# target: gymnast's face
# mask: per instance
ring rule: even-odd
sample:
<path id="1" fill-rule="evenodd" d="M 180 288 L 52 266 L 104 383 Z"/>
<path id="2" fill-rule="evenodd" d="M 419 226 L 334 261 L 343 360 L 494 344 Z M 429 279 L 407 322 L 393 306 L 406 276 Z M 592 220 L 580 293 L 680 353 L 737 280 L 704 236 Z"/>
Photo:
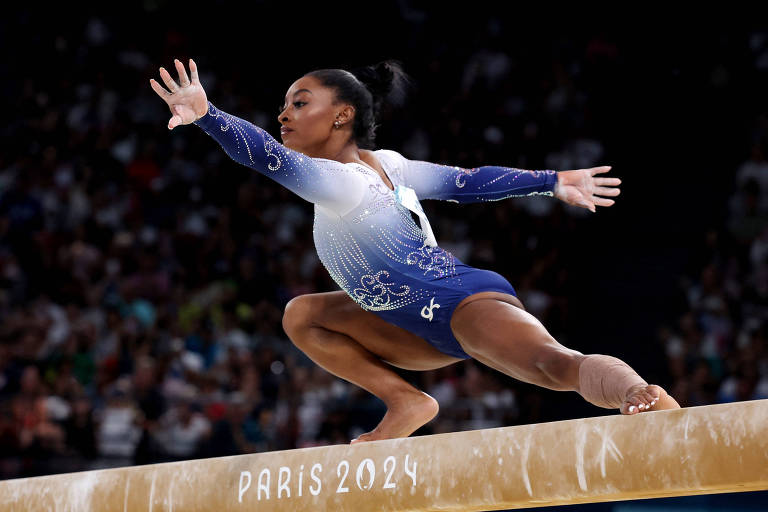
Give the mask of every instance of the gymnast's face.
<path id="1" fill-rule="evenodd" d="M 284 105 L 278 117 L 281 127 L 281 134 L 283 145 L 312 157 L 322 157 L 327 155 L 329 142 L 347 127 L 353 110 L 351 106 L 335 102 L 335 91 L 322 85 L 319 80 L 311 76 L 304 76 L 293 83 L 287 92 Z M 335 121 L 339 121 L 341 128 L 335 127 Z"/>

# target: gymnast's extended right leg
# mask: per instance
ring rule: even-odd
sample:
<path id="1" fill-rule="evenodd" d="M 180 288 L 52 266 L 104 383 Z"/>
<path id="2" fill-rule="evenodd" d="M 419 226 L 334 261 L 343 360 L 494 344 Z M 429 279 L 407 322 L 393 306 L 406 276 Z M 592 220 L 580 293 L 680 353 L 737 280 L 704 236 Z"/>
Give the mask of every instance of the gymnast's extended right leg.
<path id="1" fill-rule="evenodd" d="M 382 399 L 388 407 L 386 415 L 374 431 L 359 436 L 360 442 L 408 436 L 438 413 L 438 404 L 433 398 L 405 382 L 389 365 L 414 370 L 428 370 L 448 365 L 462 360 L 441 353 L 421 338 L 362 309 L 342 291 L 303 295 L 292 299 L 286 307 L 282 325 L 291 340 L 314 361 L 328 371 L 367 390 Z M 564 347 L 551 338 L 539 321 L 526 312 L 517 298 L 506 294 L 488 292 L 480 295 L 494 295 L 459 307 L 452 326 L 464 349 L 476 360 L 519 380 L 555 390 L 577 391 L 589 401 L 602 407 L 621 407 L 623 413 L 631 413 L 632 403 L 654 403 L 653 409 L 679 407 L 673 398 L 663 393 L 658 404 L 654 402 L 647 385 L 637 385 L 639 389 L 633 392 L 635 381 L 645 384 L 634 371 L 621 361 L 610 356 L 584 354 Z"/>

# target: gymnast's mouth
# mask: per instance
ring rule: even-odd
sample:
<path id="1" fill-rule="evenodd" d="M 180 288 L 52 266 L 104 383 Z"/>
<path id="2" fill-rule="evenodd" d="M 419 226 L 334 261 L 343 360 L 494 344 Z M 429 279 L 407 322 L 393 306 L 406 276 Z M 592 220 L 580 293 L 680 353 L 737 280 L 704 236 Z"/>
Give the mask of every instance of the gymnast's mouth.
<path id="1" fill-rule="evenodd" d="M 295 131 L 291 129 L 284 126 L 280 128 L 280 131 L 281 135 L 285 135 L 285 134 L 293 131 Z"/>

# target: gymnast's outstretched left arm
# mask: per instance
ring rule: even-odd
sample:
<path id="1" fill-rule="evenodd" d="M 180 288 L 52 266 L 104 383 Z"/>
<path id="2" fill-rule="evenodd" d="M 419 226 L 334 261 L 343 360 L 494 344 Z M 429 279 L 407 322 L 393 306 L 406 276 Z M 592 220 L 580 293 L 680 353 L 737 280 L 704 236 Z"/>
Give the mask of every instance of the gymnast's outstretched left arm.
<path id="1" fill-rule="evenodd" d="M 564 171 L 545 170 L 535 171 L 499 166 L 483 166 L 470 169 L 407 159 L 396 151 L 384 150 L 385 157 L 394 159 L 402 171 L 405 184 L 414 190 L 419 199 L 439 199 L 463 203 L 499 200 L 514 197 L 537 195 L 553 196 L 571 205 L 586 208 L 594 212 L 596 206 L 611 206 L 615 201 L 600 196 L 616 196 L 621 192 L 617 187 L 622 182 L 617 178 L 594 177 L 610 170 L 610 166 Z"/>

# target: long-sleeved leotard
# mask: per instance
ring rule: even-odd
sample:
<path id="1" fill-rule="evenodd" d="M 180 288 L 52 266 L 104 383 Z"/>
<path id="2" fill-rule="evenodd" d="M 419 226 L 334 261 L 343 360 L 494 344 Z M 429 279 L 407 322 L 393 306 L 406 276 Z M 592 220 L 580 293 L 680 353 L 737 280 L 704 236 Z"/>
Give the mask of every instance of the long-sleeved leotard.
<path id="1" fill-rule="evenodd" d="M 497 273 L 469 267 L 438 246 L 417 199 L 443 199 L 462 203 L 499 200 L 520 195 L 552 195 L 558 178 L 555 170 L 532 171 L 496 166 L 486 166 L 470 169 L 409 160 L 395 151 L 379 150 L 374 152 L 395 188 L 391 190 L 374 170 L 365 165 L 310 157 L 285 147 L 262 129 L 244 120 L 220 111 L 210 103 L 207 114 L 195 122 L 218 142 L 232 159 L 269 177 L 315 205 L 314 240 L 319 258 L 336 283 L 361 307 L 426 339 L 440 350 L 456 357 L 467 357 L 450 330 L 450 315 L 460 300 L 477 291 L 501 291 L 514 294 L 512 287 Z M 414 222 L 409 210 L 419 215 L 421 227 Z"/>

